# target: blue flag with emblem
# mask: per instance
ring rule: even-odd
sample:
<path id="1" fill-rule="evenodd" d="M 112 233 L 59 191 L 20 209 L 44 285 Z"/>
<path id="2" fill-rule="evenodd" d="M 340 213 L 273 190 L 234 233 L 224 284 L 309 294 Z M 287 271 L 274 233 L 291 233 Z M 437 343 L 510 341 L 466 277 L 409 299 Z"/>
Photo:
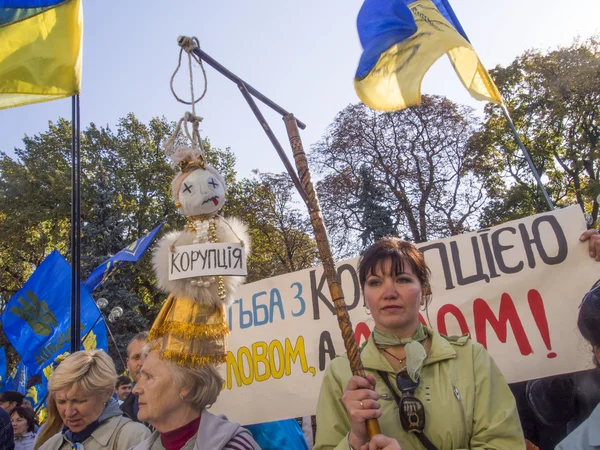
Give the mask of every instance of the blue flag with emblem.
<path id="1" fill-rule="evenodd" d="M 11 373 L 7 379 L 5 384 L 3 388 L 4 391 L 15 391 L 25 395 L 28 389 L 26 388 L 29 371 L 25 364 L 21 360 L 13 369 Z"/>
<path id="2" fill-rule="evenodd" d="M 103 263 L 95 269 L 86 280 L 85 285 L 89 292 L 91 292 L 104 282 L 109 276 L 125 262 L 137 262 L 145 252 L 156 236 L 164 224 L 164 221 L 149 233 L 131 244 Z"/>
<path id="3" fill-rule="evenodd" d="M 2 321 L 6 337 L 21 357 L 23 363 L 30 371 L 31 376 L 39 374 L 44 367 L 53 361 L 56 356 L 68 351 L 70 347 L 70 309 L 71 287 L 71 266 L 55 249 L 38 267 L 25 284 L 9 301 L 2 316 Z M 81 288 L 81 330 L 83 341 L 82 347 L 88 349 L 96 348 L 106 350 L 108 346 L 106 326 L 96 305 L 82 283 Z"/>
<path id="4" fill-rule="evenodd" d="M 7 369 L 6 360 L 6 355 L 4 347 L 0 347 L 0 390 L 4 390 L 4 385 L 6 381 L 6 373 Z"/>

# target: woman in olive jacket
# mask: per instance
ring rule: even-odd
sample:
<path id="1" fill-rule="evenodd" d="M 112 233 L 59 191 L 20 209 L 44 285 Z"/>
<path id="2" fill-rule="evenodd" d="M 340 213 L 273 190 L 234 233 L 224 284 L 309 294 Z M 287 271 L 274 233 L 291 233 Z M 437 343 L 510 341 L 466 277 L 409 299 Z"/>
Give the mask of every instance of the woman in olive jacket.
<path id="1" fill-rule="evenodd" d="M 483 347 L 466 336 L 450 339 L 419 323 L 419 308 L 427 304 L 430 297 L 429 272 L 421 252 L 411 243 L 392 238 L 384 238 L 367 249 L 359 262 L 359 277 L 365 300 L 375 323 L 372 334 L 361 350 L 361 357 L 368 378 L 352 376 L 348 360 L 344 355 L 334 359 L 326 370 L 317 408 L 317 432 L 315 450 L 356 450 L 382 448 L 389 450 L 423 450 L 423 436 L 437 450 L 480 449 L 517 450 L 526 448 L 514 398 L 505 380 L 491 357 Z M 395 379 L 400 373 L 402 386 L 410 388 L 405 394 L 417 398 L 423 406 L 418 415 L 404 415 L 405 421 L 422 432 L 420 440 L 415 433 L 406 431 L 401 423 L 398 401 L 403 395 Z M 366 419 L 378 418 L 382 433 L 369 442 Z M 414 404 L 408 398 L 406 412 L 413 412 Z"/>

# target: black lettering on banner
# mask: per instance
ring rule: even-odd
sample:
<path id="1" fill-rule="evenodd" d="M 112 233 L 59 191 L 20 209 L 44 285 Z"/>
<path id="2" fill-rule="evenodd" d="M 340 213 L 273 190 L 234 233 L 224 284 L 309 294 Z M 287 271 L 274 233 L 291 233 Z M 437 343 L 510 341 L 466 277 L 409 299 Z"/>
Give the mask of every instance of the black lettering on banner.
<path id="1" fill-rule="evenodd" d="M 188 253 L 185 252 L 180 254 L 180 264 L 182 271 L 186 272 L 187 271 L 189 270 L 190 264 L 190 257 Z M 185 256 L 185 260 L 184 262 L 184 258 Z"/>
<path id="2" fill-rule="evenodd" d="M 173 272 L 173 268 L 174 268 L 178 271 L 176 272 L 181 272 L 181 270 L 177 267 L 176 262 L 177 256 L 180 254 L 174 253 L 176 254 L 171 254 L 171 275 Z"/>
<path id="3" fill-rule="evenodd" d="M 465 277 L 464 278 L 459 250 L 456 241 L 451 241 L 450 244 L 451 252 L 458 285 L 465 285 L 477 282 L 483 280 L 489 283 L 489 276 L 483 272 L 483 269 L 480 251 L 477 237 L 471 237 L 471 243 L 473 252 L 472 252 L 475 259 L 475 266 L 476 274 Z"/>
<path id="4" fill-rule="evenodd" d="M 512 227 L 506 227 L 497 230 L 492 233 L 491 238 L 492 243 L 492 247 L 497 264 L 500 271 L 506 274 L 516 273 L 522 270 L 524 265 L 524 261 L 520 261 L 516 266 L 511 267 L 507 266 L 504 260 L 503 253 L 504 252 L 513 248 L 514 248 L 514 245 L 504 245 L 500 244 L 500 235 L 505 232 L 508 232 L 512 234 L 516 234 L 516 229 Z"/>
<path id="5" fill-rule="evenodd" d="M 329 331 L 322 331 L 319 342 L 319 370 L 324 371 L 326 367 L 327 363 L 335 358 L 336 354 L 330 333 Z M 326 355 L 328 355 L 330 359 L 326 360 Z"/>
<path id="6" fill-rule="evenodd" d="M 451 268 L 449 263 L 447 251 L 443 243 L 433 243 L 425 246 L 419 247 L 419 249 L 424 255 L 426 251 L 437 249 L 439 252 L 440 259 L 442 264 L 442 267 L 446 284 L 446 290 L 454 289 L 455 287 L 453 284 Z"/>
<path id="7" fill-rule="evenodd" d="M 231 246 L 229 246 L 227 247 L 228 253 L 228 267 L 232 267 L 231 262 Z"/>
<path id="8" fill-rule="evenodd" d="M 235 264 L 233 268 L 239 268 L 237 267 L 243 268 L 242 254 L 242 250 L 238 248 L 234 248 L 232 252 L 233 258 L 235 258 Z"/>
<path id="9" fill-rule="evenodd" d="M 221 249 L 217 250 L 217 267 L 227 269 L 226 258 L 226 249 Z"/>
<path id="10" fill-rule="evenodd" d="M 215 249 L 209 249 L 207 253 L 208 253 L 207 259 L 208 261 L 208 268 L 209 270 L 215 267 L 216 267 L 217 262 L 216 261 L 216 257 L 217 259 L 216 253 L 217 253 Z"/>
<path id="11" fill-rule="evenodd" d="M 320 319 L 319 304 L 320 299 L 328 308 L 332 314 L 335 314 L 335 308 L 326 296 L 322 292 L 326 279 L 324 272 L 322 273 L 320 281 L 318 287 L 317 287 L 315 271 L 314 269 L 309 272 L 310 278 L 313 309 L 313 316 L 314 320 Z"/>
<path id="12" fill-rule="evenodd" d="M 535 219 L 532 224 L 532 237 L 531 239 L 524 224 L 519 224 L 519 228 L 530 268 L 534 268 L 536 264 L 532 246 L 534 243 L 543 262 L 548 265 L 556 265 L 561 263 L 568 257 L 568 247 L 565 235 L 556 217 L 552 215 L 545 215 Z M 557 240 L 558 250 L 556 256 L 549 256 L 545 248 L 541 236 L 540 225 L 547 222 L 551 227 Z"/>
<path id="13" fill-rule="evenodd" d="M 496 272 L 496 268 L 493 256 L 492 249 L 490 245 L 489 236 L 488 234 L 489 230 L 485 229 L 479 231 L 482 243 L 490 277 L 491 278 L 495 278 L 501 276 Z"/>
<path id="14" fill-rule="evenodd" d="M 348 305 L 348 301 L 347 299 L 349 294 L 348 292 L 344 292 L 346 299 L 346 304 L 349 311 L 357 307 L 360 300 L 360 288 L 358 276 L 355 267 L 349 264 L 343 264 L 336 269 L 341 283 L 343 272 L 348 271 L 351 276 L 353 281 L 354 295 L 352 304 Z"/>
<path id="15" fill-rule="evenodd" d="M 200 250 L 199 253 L 199 255 L 202 261 L 202 269 L 203 271 L 206 267 L 207 261 L 207 256 L 206 252 L 204 252 Z"/>
<path id="16" fill-rule="evenodd" d="M 200 251 L 196 251 L 192 250 L 191 253 L 191 267 L 193 271 L 194 263 L 194 262 L 198 261 L 198 260 L 200 256 Z"/>

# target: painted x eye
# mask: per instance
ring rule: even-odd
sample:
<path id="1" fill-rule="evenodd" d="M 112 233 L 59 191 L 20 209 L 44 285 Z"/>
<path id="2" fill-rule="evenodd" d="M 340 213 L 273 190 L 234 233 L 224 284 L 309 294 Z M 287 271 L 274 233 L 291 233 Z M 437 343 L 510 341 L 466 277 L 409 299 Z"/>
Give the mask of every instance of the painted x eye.
<path id="1" fill-rule="evenodd" d="M 214 178 L 210 178 L 208 182 L 209 185 L 214 189 L 215 189 L 219 186 Z"/>
<path id="2" fill-rule="evenodd" d="M 189 185 L 188 187 L 187 183 L 184 183 L 184 191 L 183 191 L 184 193 L 188 192 L 191 193 L 191 189 L 192 185 Z"/>

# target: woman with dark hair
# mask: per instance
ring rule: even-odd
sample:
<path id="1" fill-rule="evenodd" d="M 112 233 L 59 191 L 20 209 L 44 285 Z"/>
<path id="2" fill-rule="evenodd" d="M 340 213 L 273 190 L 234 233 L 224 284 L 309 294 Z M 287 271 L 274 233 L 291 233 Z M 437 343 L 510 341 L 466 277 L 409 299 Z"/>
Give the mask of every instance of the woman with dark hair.
<path id="1" fill-rule="evenodd" d="M 600 364 L 600 280 L 594 286 L 584 297 L 581 304 L 578 319 L 578 328 L 583 337 L 590 343 L 592 347 L 594 362 L 598 368 Z M 557 446 L 555 450 L 568 450 L 575 449 L 579 450 L 600 449 L 600 405 L 597 405 L 589 417 Z"/>
<path id="2" fill-rule="evenodd" d="M 36 436 L 34 431 L 35 425 L 34 411 L 29 408 L 21 406 L 17 406 L 13 411 L 11 415 L 11 419 L 15 444 L 15 450 L 32 450 L 35 442 Z"/>
<path id="3" fill-rule="evenodd" d="M 368 248 L 359 261 L 359 279 L 365 301 L 376 324 L 367 342 L 361 349 L 361 357 L 368 378 L 352 376 L 347 356 L 336 357 L 329 365 L 324 376 L 317 408 L 317 432 L 315 450 L 370 450 L 382 448 L 386 450 L 459 449 L 490 449 L 515 450 L 526 449 L 514 398 L 504 378 L 491 357 L 483 347 L 466 336 L 455 338 L 446 337 L 419 323 L 419 309 L 427 307 L 431 299 L 430 272 L 420 251 L 411 243 L 394 238 L 383 238 Z M 378 418 L 382 433 L 369 440 L 365 421 Z"/>

